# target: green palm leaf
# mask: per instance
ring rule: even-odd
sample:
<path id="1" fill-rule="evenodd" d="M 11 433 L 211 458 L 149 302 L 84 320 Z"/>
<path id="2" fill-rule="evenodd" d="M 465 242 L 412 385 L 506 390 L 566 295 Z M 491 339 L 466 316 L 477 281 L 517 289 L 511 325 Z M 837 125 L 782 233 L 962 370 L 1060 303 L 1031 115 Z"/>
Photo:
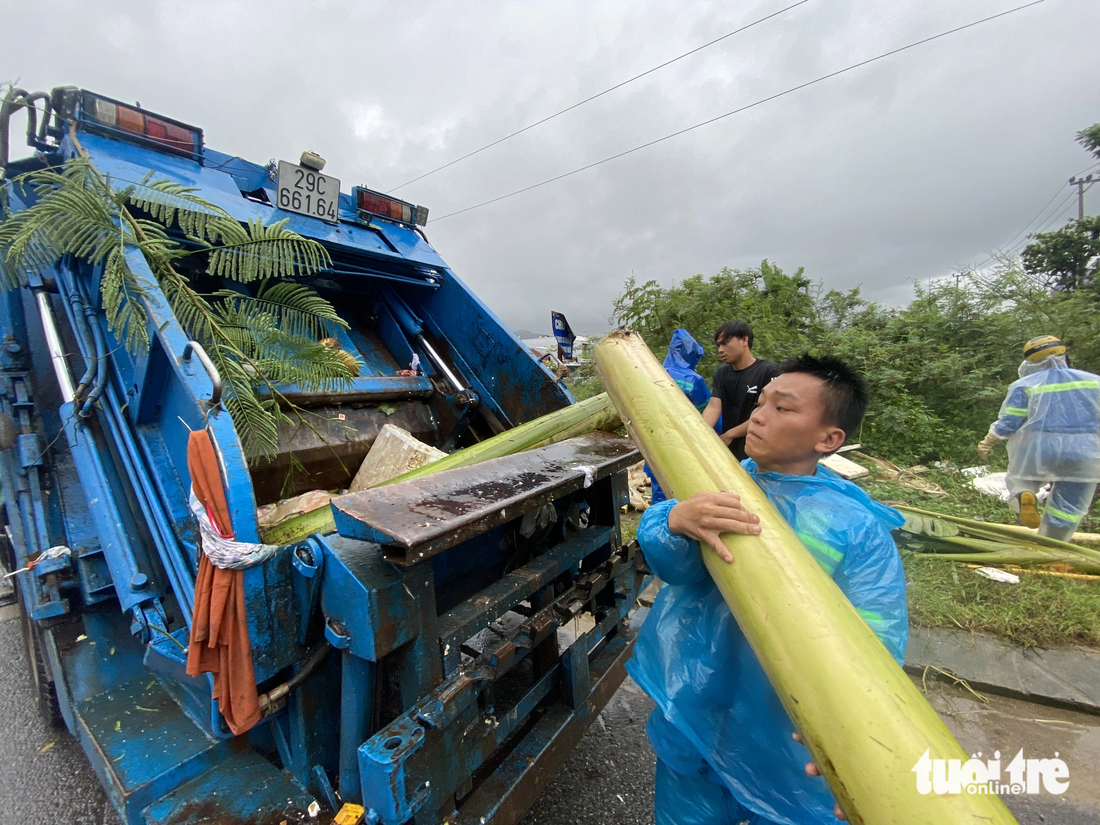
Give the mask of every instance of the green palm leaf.
<path id="1" fill-rule="evenodd" d="M 120 195 L 120 199 L 131 203 L 148 213 L 153 219 L 168 227 L 175 225 L 188 235 L 216 242 L 220 239 L 221 221 L 232 220 L 228 213 L 193 193 L 199 190 L 193 187 L 187 187 L 166 179 L 149 180 L 154 172 L 150 171 L 140 183 L 130 185 Z"/>
<path id="2" fill-rule="evenodd" d="M 227 290 L 216 291 L 213 296 L 231 304 L 244 317 L 256 317 L 258 322 L 261 317 L 270 316 L 274 325 L 290 335 L 318 339 L 333 336 L 335 328 L 348 329 L 348 324 L 336 312 L 332 305 L 307 286 L 292 282 L 269 280 L 263 283 L 254 297 Z"/>
<path id="3" fill-rule="evenodd" d="M 208 271 L 210 275 L 226 278 L 244 283 L 272 278 L 285 279 L 308 275 L 331 266 L 331 259 L 323 246 L 317 242 L 303 237 L 286 228 L 287 218 L 265 226 L 259 218 L 248 221 L 243 230 L 240 225 L 232 221 L 217 221 L 217 228 L 224 240 L 223 244 L 211 250 Z"/>

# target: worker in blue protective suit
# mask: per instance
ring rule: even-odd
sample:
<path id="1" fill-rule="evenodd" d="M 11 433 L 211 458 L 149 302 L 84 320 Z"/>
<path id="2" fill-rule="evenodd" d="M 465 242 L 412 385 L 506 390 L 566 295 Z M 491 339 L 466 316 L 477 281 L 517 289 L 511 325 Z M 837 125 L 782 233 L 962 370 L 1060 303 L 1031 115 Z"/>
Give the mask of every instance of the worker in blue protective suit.
<path id="1" fill-rule="evenodd" d="M 842 815 L 804 746 L 794 739 L 795 729 L 750 646 L 704 566 L 699 543 L 706 542 L 727 562 L 734 560 L 719 538 L 724 532 L 754 534 L 760 531 L 757 517 L 743 509 L 738 496 L 727 493 L 699 493 L 682 502 L 671 499 L 646 510 L 638 529 L 638 540 L 653 571 L 667 583 L 659 593 L 639 635 L 627 672 L 657 702 L 646 728 L 657 757 L 655 804 L 657 825 L 750 825 L 829 823 Z M 904 572 L 890 531 L 905 522 L 898 512 L 873 501 L 860 488 L 817 464 L 819 458 L 836 451 L 858 427 L 867 406 L 865 381 L 837 359 L 804 356 L 784 362 L 779 375 L 763 389 L 747 430 L 746 449 L 750 457 L 742 464 L 900 664 L 903 660 L 908 631 Z"/>
<path id="2" fill-rule="evenodd" d="M 679 328 L 674 331 L 663 365 L 666 371 L 697 409 L 701 411 L 706 407 L 710 399 L 710 393 L 704 378 L 693 369 L 704 354 L 704 349 L 686 330 Z M 655 504 L 667 499 L 647 463 L 643 469 L 651 482 L 651 503 Z"/>
<path id="3" fill-rule="evenodd" d="M 977 449 L 983 462 L 997 443 L 1006 440 L 1009 457 L 1007 480 L 1010 507 L 1026 527 L 1038 528 L 1041 535 L 1061 540 L 1069 540 L 1088 511 L 1100 476 L 1100 376 L 1068 367 L 1065 344 L 1053 336 L 1042 336 L 1025 343 L 1024 359 L 1019 368 L 1019 379 L 1011 385 L 997 419 Z M 1040 518 L 1035 494 L 1048 482 L 1053 482 L 1051 495 Z"/>

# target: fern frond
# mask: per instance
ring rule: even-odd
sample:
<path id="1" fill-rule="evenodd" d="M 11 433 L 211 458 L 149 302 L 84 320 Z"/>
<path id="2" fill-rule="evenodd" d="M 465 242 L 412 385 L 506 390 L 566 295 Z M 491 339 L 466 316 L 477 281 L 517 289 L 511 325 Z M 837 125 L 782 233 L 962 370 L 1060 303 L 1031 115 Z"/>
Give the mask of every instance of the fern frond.
<path id="1" fill-rule="evenodd" d="M 307 389 L 331 388 L 348 381 L 355 374 L 337 350 L 323 345 L 313 337 L 289 333 L 282 325 L 279 317 L 254 306 L 240 307 L 231 299 L 226 299 L 212 307 L 218 319 L 218 326 L 252 359 L 262 375 L 272 384 L 296 384 Z"/>
<path id="2" fill-rule="evenodd" d="M 256 359 L 256 363 L 264 373 L 280 384 L 294 384 L 306 391 L 336 391 L 347 388 L 357 372 L 350 369 L 337 350 L 312 341 L 285 337 L 280 342 L 278 349 Z"/>
<path id="3" fill-rule="evenodd" d="M 167 179 L 150 180 L 152 174 L 151 170 L 140 183 L 130 185 L 119 197 L 121 206 L 128 202 L 148 213 L 153 219 L 168 227 L 176 225 L 187 235 L 216 242 L 220 239 L 216 228 L 211 238 L 210 229 L 219 225 L 219 220 L 232 219 L 227 212 L 193 193 L 198 189 L 179 184 Z"/>
<path id="4" fill-rule="evenodd" d="M 28 220 L 24 217 L 27 212 L 20 212 L 7 218 L 0 226 L 0 286 L 5 290 L 15 289 L 26 284 L 29 275 L 38 273 L 52 265 L 59 257 L 47 246 L 43 233 L 28 225 Z M 11 249 L 18 239 L 19 245 L 18 252 Z"/>
<path id="5" fill-rule="evenodd" d="M 90 185 L 85 166 L 77 163 L 74 169 L 62 173 L 46 170 L 27 176 L 23 184 L 33 188 L 38 199 L 31 207 L 7 216 L 0 228 L 0 250 L 2 254 L 0 277 L 6 289 L 24 284 L 29 274 L 40 272 L 64 255 L 71 254 L 95 263 L 102 263 L 124 232 L 116 221 L 117 213 L 103 191 Z"/>
<path id="6" fill-rule="evenodd" d="M 232 304 L 238 312 L 247 317 L 263 315 L 271 317 L 275 326 L 287 334 L 315 340 L 332 336 L 337 328 L 347 330 L 348 324 L 337 313 L 331 304 L 309 287 L 298 283 L 282 281 L 267 281 L 262 284 L 255 297 L 241 294 L 231 290 L 219 290 L 212 295 Z"/>
<path id="7" fill-rule="evenodd" d="M 234 239 L 223 235 L 224 244 L 211 251 L 208 269 L 210 275 L 224 277 L 244 283 L 268 279 L 288 279 L 309 274 L 331 266 L 331 259 L 327 251 L 319 242 L 304 237 L 286 228 L 287 218 L 266 226 L 258 218 L 249 221 L 245 229 L 247 237 Z"/>
<path id="8" fill-rule="evenodd" d="M 254 377 L 250 375 L 243 364 L 221 346 L 214 346 L 212 357 L 222 377 L 224 386 L 223 401 L 248 453 L 272 456 L 278 451 L 278 426 L 281 414 L 274 399 L 261 399 L 253 390 Z"/>
<path id="9" fill-rule="evenodd" d="M 101 299 L 107 318 L 109 328 L 118 340 L 130 351 L 148 346 L 147 315 L 144 305 L 139 299 L 144 296 L 145 290 L 126 262 L 123 245 L 119 244 L 107 257 L 104 266 L 100 289 Z"/>

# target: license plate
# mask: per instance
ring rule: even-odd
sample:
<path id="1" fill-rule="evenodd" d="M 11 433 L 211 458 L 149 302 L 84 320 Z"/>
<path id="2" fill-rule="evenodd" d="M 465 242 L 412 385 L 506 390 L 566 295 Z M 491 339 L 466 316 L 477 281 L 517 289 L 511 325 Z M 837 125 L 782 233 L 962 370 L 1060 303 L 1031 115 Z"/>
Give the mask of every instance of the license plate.
<path id="1" fill-rule="evenodd" d="M 277 206 L 281 209 L 331 222 L 338 222 L 340 185 L 339 179 L 321 174 L 315 170 L 279 160 L 277 182 Z"/>

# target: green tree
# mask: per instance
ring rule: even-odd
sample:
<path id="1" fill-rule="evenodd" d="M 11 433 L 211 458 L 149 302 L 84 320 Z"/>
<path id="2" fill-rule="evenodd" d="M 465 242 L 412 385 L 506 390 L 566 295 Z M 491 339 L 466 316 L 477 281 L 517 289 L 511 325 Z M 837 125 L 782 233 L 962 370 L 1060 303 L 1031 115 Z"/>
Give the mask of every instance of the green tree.
<path id="1" fill-rule="evenodd" d="M 717 363 L 712 342 L 713 330 L 723 321 L 740 317 L 754 326 L 756 354 L 778 360 L 803 351 L 840 356 L 860 369 L 868 379 L 873 399 L 862 432 L 855 435 L 866 447 L 903 464 L 942 458 L 959 463 L 976 462 L 974 447 L 996 416 L 1008 385 L 1015 380 L 1024 342 L 1039 334 L 1056 334 L 1068 344 L 1076 366 L 1092 370 L 1100 368 L 1100 319 L 1090 295 L 1051 291 L 1009 259 L 987 281 L 963 272 L 960 278 L 916 286 L 913 300 L 903 308 L 888 308 L 862 298 L 858 290 L 826 291 L 799 270 L 790 276 L 765 260 L 757 270 L 724 270 L 708 279 L 698 274 L 666 290 L 653 281 L 641 285 L 628 280 L 614 307 L 614 319 L 639 331 L 654 352 L 662 356 L 676 327 L 688 329 L 707 349 L 699 370 L 709 380 Z"/>
<path id="2" fill-rule="evenodd" d="M 1097 123 L 1078 132 L 1076 139 L 1088 151 L 1100 161 L 1100 123 Z"/>
<path id="3" fill-rule="evenodd" d="M 1100 267 L 1100 217 L 1085 216 L 1068 222 L 1058 230 L 1030 235 L 1034 242 L 1027 245 L 1022 254 L 1024 268 L 1029 274 L 1043 278 L 1049 287 L 1072 292 L 1086 289 L 1097 290 Z M 1100 161 L 1100 122 L 1077 132 L 1076 141 Z"/>
<path id="4" fill-rule="evenodd" d="M 1058 230 L 1032 235 L 1033 241 L 1024 248 L 1022 255 L 1024 268 L 1030 274 L 1045 278 L 1049 286 L 1068 291 L 1097 288 L 1097 277 L 1100 272 L 1100 216 L 1087 216 L 1081 219 L 1071 220 Z"/>

